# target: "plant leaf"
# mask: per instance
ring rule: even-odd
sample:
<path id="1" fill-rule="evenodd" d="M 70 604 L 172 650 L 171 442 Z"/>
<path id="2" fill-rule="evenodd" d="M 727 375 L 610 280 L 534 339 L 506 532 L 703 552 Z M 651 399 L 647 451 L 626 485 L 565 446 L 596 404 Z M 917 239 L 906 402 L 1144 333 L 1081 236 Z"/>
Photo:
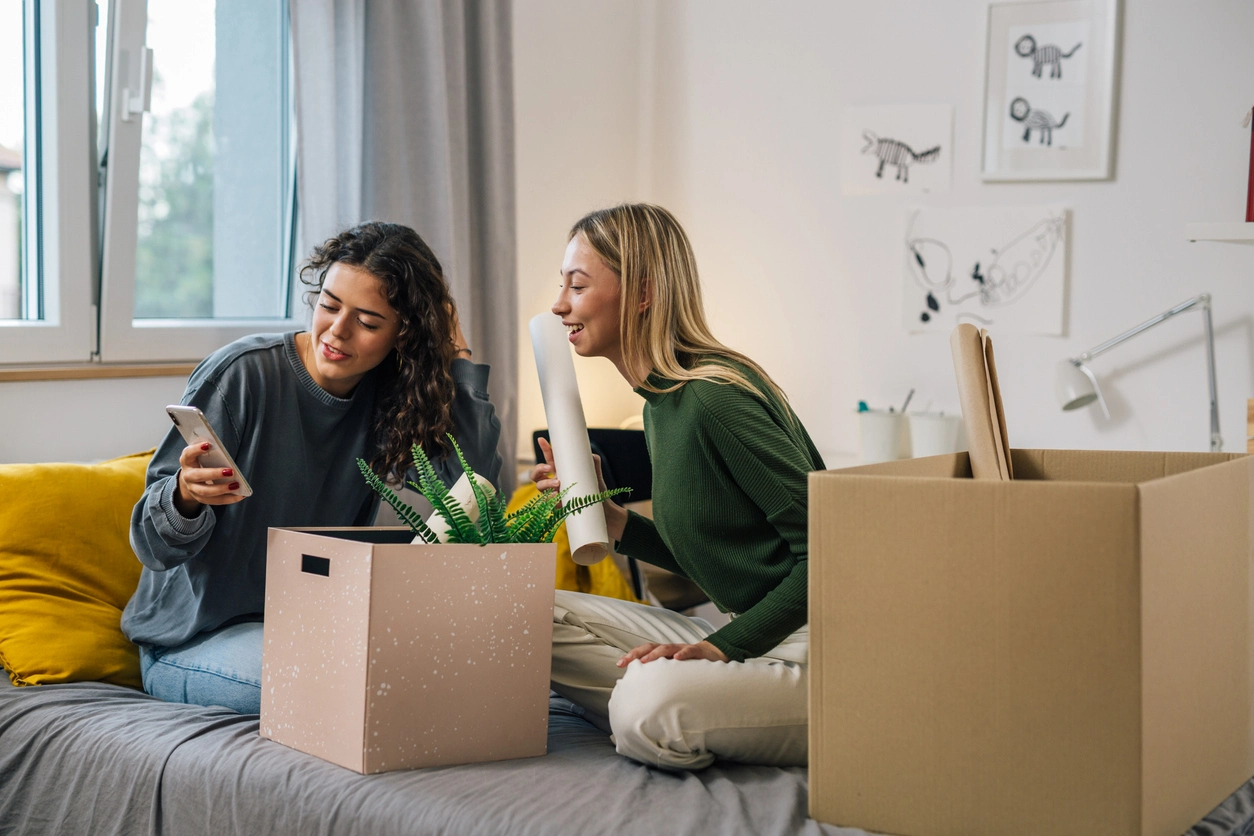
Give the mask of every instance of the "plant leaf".
<path id="1" fill-rule="evenodd" d="M 475 473 L 469 464 L 452 434 L 447 434 L 463 470 L 466 474 L 479 509 L 478 532 L 484 544 L 492 542 L 503 542 L 506 532 L 494 529 L 493 518 L 487 493 L 479 484 Z"/>
<path id="2" fill-rule="evenodd" d="M 488 512 L 491 516 L 491 529 L 494 533 L 493 542 L 502 543 L 510 542 L 510 529 L 505 521 L 505 514 L 508 503 L 499 492 L 493 494 L 489 499 L 489 507 Z"/>
<path id="3" fill-rule="evenodd" d="M 569 517 L 619 494 L 631 492 L 631 488 L 624 487 L 600 492 L 590 495 L 576 498 L 567 503 L 563 507 L 548 524 L 540 542 L 551 542 L 556 533 L 557 528 Z"/>
<path id="4" fill-rule="evenodd" d="M 403 521 L 426 543 L 433 543 L 438 542 L 436 536 L 412 507 L 400 499 L 369 466 L 363 459 L 358 458 L 357 463 L 367 482 L 386 501 L 395 509 L 399 518 Z"/>
<path id="5" fill-rule="evenodd" d="M 556 494 L 555 490 L 538 493 L 513 512 L 504 517 L 508 532 L 508 542 L 527 542 L 524 538 L 524 533 L 537 516 L 548 516 L 542 509 L 549 501 L 551 495 Z"/>
<path id="6" fill-rule="evenodd" d="M 558 508 L 567 495 L 573 488 L 573 484 L 559 492 L 551 490 L 544 493 L 539 499 L 533 512 L 525 519 L 517 530 L 515 542 L 526 543 L 545 542 L 542 538 Z"/>
<path id="7" fill-rule="evenodd" d="M 450 530 L 447 536 L 450 543 L 482 543 L 477 527 L 470 519 L 466 512 L 451 494 L 448 488 L 439 477 L 426 454 L 418 444 L 412 446 L 413 459 L 420 478 L 420 490 L 430 503 L 435 511 L 444 519 Z"/>
<path id="8" fill-rule="evenodd" d="M 411 447 L 418 482 L 406 482 L 422 493 L 449 528 L 446 538 L 447 543 L 550 543 L 566 518 L 617 495 L 630 492 L 631 488 L 616 488 L 565 502 L 574 484 L 560 491 L 550 490 L 539 493 L 513 512 L 507 513 L 508 501 L 499 493 L 486 491 L 478 482 L 463 452 L 450 433 L 449 437 L 459 462 L 469 481 L 479 513 L 478 522 L 473 521 L 442 480 L 424 450 L 417 443 Z M 413 508 L 402 501 L 368 465 L 363 459 L 358 459 L 358 465 L 369 485 L 396 510 L 399 517 L 426 543 L 438 542 L 436 535 Z"/>

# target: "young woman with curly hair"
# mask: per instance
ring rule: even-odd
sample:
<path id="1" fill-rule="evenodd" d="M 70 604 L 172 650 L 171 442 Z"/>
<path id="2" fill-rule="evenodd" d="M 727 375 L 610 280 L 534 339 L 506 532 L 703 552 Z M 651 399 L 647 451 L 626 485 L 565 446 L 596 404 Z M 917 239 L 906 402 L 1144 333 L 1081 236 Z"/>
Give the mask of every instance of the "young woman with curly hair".
<path id="1" fill-rule="evenodd" d="M 591 213 L 572 227 L 561 271 L 562 285 L 552 313 L 560 316 L 578 355 L 607 357 L 645 400 L 645 434 L 653 462 L 653 520 L 603 502 L 608 532 L 620 552 L 694 580 L 720 609 L 736 615 L 718 631 L 705 621 L 654 607 L 558 590 L 553 642 L 553 688 L 584 709 L 586 718 L 613 734 L 618 752 L 649 765 L 675 770 L 701 769 L 719 758 L 755 764 L 805 765 L 807 760 L 807 473 L 825 468 L 822 459 L 780 389 L 757 363 L 717 341 L 707 326 L 695 260 L 689 240 L 677 220 L 662 207 L 633 203 Z M 549 449 L 548 462 L 537 466 L 532 475 L 542 489 L 560 487 Z"/>
<path id="2" fill-rule="evenodd" d="M 247 499 L 231 493 L 239 487 L 229 470 L 200 467 L 201 447 L 189 447 L 173 428 L 161 443 L 148 470 L 146 490 L 132 514 L 131 543 L 144 567 L 139 584 L 122 617 L 122 631 L 139 646 L 145 691 L 168 701 L 226 706 L 242 713 L 259 713 L 267 533 L 268 527 L 369 525 L 378 507 L 378 496 L 362 478 L 355 461 L 361 456 L 385 479 L 412 471 L 410 447 L 416 442 L 426 449 L 442 478 L 451 486 L 461 471 L 444 434 L 452 431 L 474 469 L 496 483 L 502 462 L 496 450 L 501 428 L 486 394 L 489 367 L 472 362 L 440 264 L 416 232 L 402 225 L 373 222 L 352 228 L 318 246 L 300 273 L 314 305 L 310 331 L 246 336 L 211 354 L 191 375 L 181 403 L 200 407 L 254 491 Z"/>

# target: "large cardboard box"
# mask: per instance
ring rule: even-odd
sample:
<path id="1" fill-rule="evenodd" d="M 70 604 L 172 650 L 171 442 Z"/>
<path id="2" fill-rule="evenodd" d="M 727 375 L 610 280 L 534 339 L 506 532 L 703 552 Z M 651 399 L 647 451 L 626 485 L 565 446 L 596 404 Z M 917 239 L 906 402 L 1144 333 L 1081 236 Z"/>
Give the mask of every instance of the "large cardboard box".
<path id="1" fill-rule="evenodd" d="M 1188 829 L 1254 774 L 1251 677 L 1251 494 L 1254 460 L 1243 455 L 1013 450 L 1014 482 L 972 480 L 966 453 L 817 473 L 810 476 L 810 813 L 817 820 L 907 836 L 1066 834 L 1174 836 Z"/>
<path id="2" fill-rule="evenodd" d="M 268 544 L 260 733 L 264 737 L 362 773 L 543 755 L 546 751 L 556 550 L 555 545 L 414 545 L 408 528 L 271 529 Z"/>

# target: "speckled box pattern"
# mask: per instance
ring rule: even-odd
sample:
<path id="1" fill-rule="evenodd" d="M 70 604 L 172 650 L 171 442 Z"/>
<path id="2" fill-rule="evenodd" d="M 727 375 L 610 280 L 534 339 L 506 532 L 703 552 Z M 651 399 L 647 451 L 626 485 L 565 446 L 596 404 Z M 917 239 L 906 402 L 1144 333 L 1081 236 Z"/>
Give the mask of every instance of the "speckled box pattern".
<path id="1" fill-rule="evenodd" d="M 546 752 L 556 549 L 552 544 L 452 545 L 411 544 L 408 528 L 269 529 L 260 735 L 361 773 L 538 756 Z"/>

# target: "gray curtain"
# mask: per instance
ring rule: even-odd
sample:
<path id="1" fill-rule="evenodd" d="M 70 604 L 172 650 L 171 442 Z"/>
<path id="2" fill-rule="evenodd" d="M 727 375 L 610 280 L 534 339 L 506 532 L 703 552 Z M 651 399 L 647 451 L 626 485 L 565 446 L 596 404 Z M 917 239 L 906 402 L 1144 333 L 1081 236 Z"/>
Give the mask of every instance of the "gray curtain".
<path id="1" fill-rule="evenodd" d="M 307 256 L 312 246 L 348 226 L 367 220 L 385 220 L 410 225 L 428 242 L 444 266 L 475 361 L 491 364 L 490 394 L 501 421 L 502 489 L 512 488 L 517 428 L 517 316 L 511 13 L 511 0 L 290 0 L 294 52 L 298 169 L 298 258 Z"/>

